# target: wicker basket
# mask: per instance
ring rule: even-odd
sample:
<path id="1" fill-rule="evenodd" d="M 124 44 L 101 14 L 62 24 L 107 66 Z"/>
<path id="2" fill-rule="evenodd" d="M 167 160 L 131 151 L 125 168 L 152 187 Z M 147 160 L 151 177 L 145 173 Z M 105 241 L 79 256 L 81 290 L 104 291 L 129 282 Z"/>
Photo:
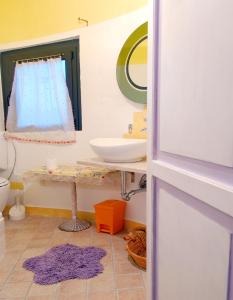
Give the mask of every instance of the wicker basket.
<path id="1" fill-rule="evenodd" d="M 127 250 L 130 257 L 136 265 L 143 269 L 146 269 L 146 228 L 144 227 L 136 227 L 134 231 L 128 234 L 125 238 L 125 240 L 129 241 L 127 243 Z"/>

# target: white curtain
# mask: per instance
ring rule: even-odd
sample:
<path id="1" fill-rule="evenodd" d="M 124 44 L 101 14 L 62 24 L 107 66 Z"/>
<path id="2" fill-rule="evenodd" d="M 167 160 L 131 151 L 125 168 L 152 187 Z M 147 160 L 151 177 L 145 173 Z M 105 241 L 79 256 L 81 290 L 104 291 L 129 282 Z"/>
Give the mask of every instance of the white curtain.
<path id="1" fill-rule="evenodd" d="M 15 71 L 7 119 L 7 129 L 6 138 L 24 141 L 47 143 L 71 143 L 75 142 L 75 136 L 74 121 L 70 97 L 66 83 L 65 66 L 64 61 L 60 58 L 51 58 L 51 59 L 27 62 L 16 63 Z"/>

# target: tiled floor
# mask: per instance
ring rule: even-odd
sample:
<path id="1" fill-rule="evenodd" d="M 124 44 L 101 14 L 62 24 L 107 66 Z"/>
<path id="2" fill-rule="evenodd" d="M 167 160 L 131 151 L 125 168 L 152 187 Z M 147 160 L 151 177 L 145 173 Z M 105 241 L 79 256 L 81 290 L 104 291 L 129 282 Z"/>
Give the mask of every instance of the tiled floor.
<path id="1" fill-rule="evenodd" d="M 0 299 L 15 300 L 21 300 L 25 299 L 32 300 L 54 299 L 61 300 L 65 299 L 92 300 L 145 300 L 145 285 L 146 273 L 137 269 L 129 263 L 125 249 L 125 242 L 122 238 L 123 234 L 111 236 L 110 235 L 96 232 L 94 227 L 84 231 L 75 233 L 62 232 L 56 226 L 62 222 L 62 219 L 56 218 L 28 217 L 25 220 L 16 222 L 6 221 L 6 255 L 0 262 Z M 27 271 L 22 268 L 23 261 L 27 258 L 42 254 L 50 247 L 67 242 L 81 246 L 88 246 L 90 245 L 104 248 L 108 254 L 101 260 L 104 266 L 104 272 L 96 277 L 88 280 L 80 280 L 76 279 L 62 282 L 54 285 L 44 286 L 33 283 L 33 273 Z"/>

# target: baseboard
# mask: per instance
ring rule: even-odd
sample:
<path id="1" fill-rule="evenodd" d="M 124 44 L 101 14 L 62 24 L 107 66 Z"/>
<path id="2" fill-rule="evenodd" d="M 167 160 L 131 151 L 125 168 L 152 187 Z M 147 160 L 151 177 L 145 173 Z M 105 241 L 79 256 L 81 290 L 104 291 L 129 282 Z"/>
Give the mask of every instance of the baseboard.
<path id="1" fill-rule="evenodd" d="M 71 218 L 71 211 L 67 209 L 50 208 L 34 207 L 27 206 L 26 209 L 26 214 L 30 216 L 35 216 L 52 217 Z M 81 219 L 84 219 L 90 221 L 90 222 L 95 223 L 95 213 L 93 212 L 79 211 L 77 216 Z M 125 220 L 125 227 L 126 231 L 130 231 L 137 227 L 144 226 L 146 226 L 144 224 L 140 223 L 130 220 Z M 6 207 L 3 212 L 3 216 L 8 216 L 9 214 L 9 210 L 11 206 L 6 206 Z"/>

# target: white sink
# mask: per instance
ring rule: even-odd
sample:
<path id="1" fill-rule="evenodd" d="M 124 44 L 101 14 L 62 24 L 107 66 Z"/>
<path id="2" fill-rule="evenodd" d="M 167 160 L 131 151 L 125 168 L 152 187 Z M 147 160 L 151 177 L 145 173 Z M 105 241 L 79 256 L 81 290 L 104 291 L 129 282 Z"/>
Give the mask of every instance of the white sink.
<path id="1" fill-rule="evenodd" d="M 92 148 L 96 154 L 106 162 L 134 162 L 139 161 L 145 159 L 146 155 L 146 140 L 142 139 L 135 139 L 115 138 L 96 138 L 89 141 Z"/>

